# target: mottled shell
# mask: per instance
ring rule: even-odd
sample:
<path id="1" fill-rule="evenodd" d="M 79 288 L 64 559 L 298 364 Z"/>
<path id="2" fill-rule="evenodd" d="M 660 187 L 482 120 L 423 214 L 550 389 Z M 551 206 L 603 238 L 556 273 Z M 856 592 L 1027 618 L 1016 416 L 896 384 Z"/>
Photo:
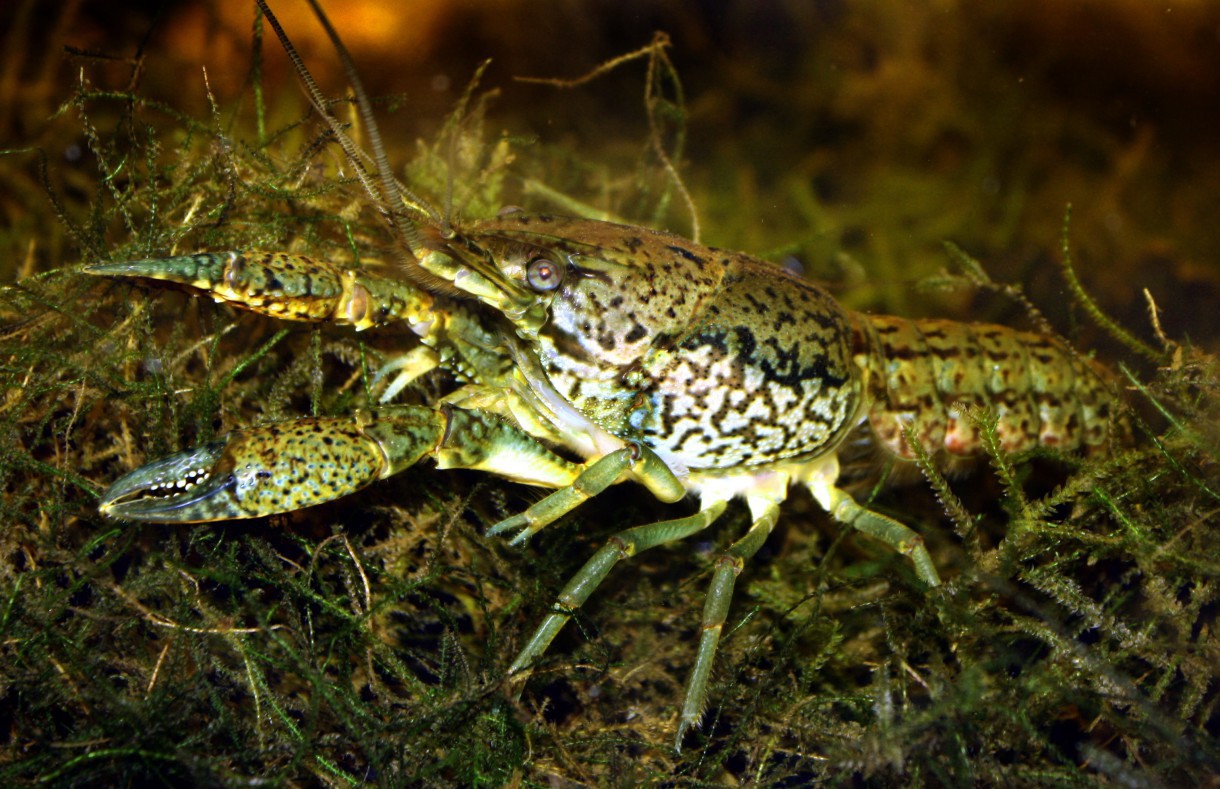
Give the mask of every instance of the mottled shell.
<path id="1" fill-rule="evenodd" d="M 852 359 L 848 316 L 826 292 L 769 264 L 744 256 L 726 257 L 726 273 L 714 301 L 699 313 L 671 348 L 656 348 L 646 359 L 637 379 L 648 407 L 637 414 L 637 425 L 650 444 L 676 457 L 692 469 L 731 469 L 810 459 L 833 450 L 853 423 L 862 396 L 862 375 Z"/>
<path id="2" fill-rule="evenodd" d="M 773 265 L 742 254 L 707 247 L 668 233 L 571 219 L 511 215 L 481 226 L 480 231 L 521 245 L 500 254 L 521 259 L 542 256 L 565 263 L 569 273 L 550 301 L 551 321 L 540 331 L 540 358 L 556 390 L 602 426 L 620 436 L 636 438 L 690 469 L 724 470 L 806 459 L 831 451 L 854 422 L 862 394 L 862 373 L 852 358 L 852 334 L 849 316 L 827 293 Z M 508 264 L 505 271 L 523 271 L 525 263 Z"/>
<path id="3" fill-rule="evenodd" d="M 524 286 L 529 261 L 545 258 L 563 267 L 567 276 L 549 297 L 549 320 L 540 333 L 539 358 L 557 392 L 612 434 L 641 441 L 686 468 L 714 473 L 807 461 L 834 451 L 848 431 L 865 419 L 879 445 L 902 458 L 915 458 L 906 431 L 931 453 L 965 456 L 982 453 L 980 434 L 966 412 L 985 409 L 995 413 L 1000 446 L 1015 453 L 1041 445 L 1069 450 L 1105 444 L 1111 434 L 1111 399 L 1100 372 L 1053 338 L 994 325 L 848 314 L 825 291 L 771 264 L 658 231 L 571 218 L 511 215 L 479 225 L 477 235 L 494 253 L 504 272 Z"/>
<path id="4" fill-rule="evenodd" d="M 1039 445 L 1070 450 L 1103 445 L 1109 437 L 1112 417 L 1111 402 L 1102 373 L 1051 337 L 995 325 L 856 315 L 856 361 L 868 374 L 868 421 L 880 445 L 902 458 L 915 458 L 905 434 L 908 425 L 917 441 L 933 453 L 939 450 L 958 456 L 981 454 L 982 447 L 976 424 L 966 416 L 966 408 L 989 409 L 997 419 L 997 435 L 1004 451 L 1023 452 Z"/>

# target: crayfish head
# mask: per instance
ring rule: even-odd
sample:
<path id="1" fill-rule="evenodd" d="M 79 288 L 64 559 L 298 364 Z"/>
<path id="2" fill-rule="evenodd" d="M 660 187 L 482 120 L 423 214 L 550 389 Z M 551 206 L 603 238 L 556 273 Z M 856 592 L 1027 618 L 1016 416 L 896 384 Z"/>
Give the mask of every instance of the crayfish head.
<path id="1" fill-rule="evenodd" d="M 419 258 L 419 265 L 428 273 L 448 281 L 456 290 L 469 295 L 504 315 L 513 325 L 522 339 L 532 342 L 537 340 L 538 331 L 547 319 L 549 298 L 521 285 L 513 275 L 514 265 L 505 265 L 505 255 L 483 247 L 472 237 L 462 235 L 428 248 Z"/>
<path id="2" fill-rule="evenodd" d="M 490 253 L 509 287 L 494 297 L 504 302 L 516 300 L 532 322 L 540 311 L 545 314 L 541 325 L 528 324 L 545 363 L 563 357 L 569 365 L 588 368 L 590 375 L 607 376 L 633 367 L 652 349 L 676 341 L 714 295 L 726 275 L 726 262 L 713 250 L 677 236 L 644 228 L 584 219 L 521 214 L 511 214 L 480 224 L 471 235 Z M 523 338 L 522 322 L 515 321 Z"/>

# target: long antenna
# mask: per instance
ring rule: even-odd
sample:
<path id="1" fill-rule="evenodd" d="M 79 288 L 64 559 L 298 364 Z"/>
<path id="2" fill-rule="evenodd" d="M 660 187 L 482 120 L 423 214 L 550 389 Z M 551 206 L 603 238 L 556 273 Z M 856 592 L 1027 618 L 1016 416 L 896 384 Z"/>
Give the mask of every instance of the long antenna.
<path id="1" fill-rule="evenodd" d="M 380 180 L 380 187 L 361 161 L 363 153 L 330 112 L 328 102 L 297 51 L 265 0 L 257 0 L 257 4 L 274 31 L 293 65 L 311 103 L 342 148 L 364 189 L 379 207 L 401 244 L 396 245 L 396 252 L 409 279 L 428 290 L 453 295 L 466 295 L 448 281 L 429 272 L 420 266 L 419 257 L 424 251 L 423 238 L 413 220 L 400 209 L 409 200 L 411 206 L 422 207 L 427 205 L 398 182 L 393 176 L 373 110 L 350 55 L 317 0 L 309 0 L 311 6 L 335 48 L 354 93 L 361 119 L 367 131 L 373 150 L 373 157 Z"/>

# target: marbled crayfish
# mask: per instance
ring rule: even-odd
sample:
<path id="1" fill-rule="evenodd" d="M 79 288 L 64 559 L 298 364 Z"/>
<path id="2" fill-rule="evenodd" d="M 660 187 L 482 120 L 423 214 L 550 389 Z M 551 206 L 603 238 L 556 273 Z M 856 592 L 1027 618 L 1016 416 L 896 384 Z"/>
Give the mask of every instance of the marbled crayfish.
<path id="1" fill-rule="evenodd" d="M 184 523 L 267 516 L 338 498 L 431 458 L 439 468 L 479 469 L 555 492 L 489 530 L 521 542 L 613 484 L 635 480 L 665 502 L 697 498 L 698 512 L 662 522 L 633 526 L 614 534 L 559 594 L 555 607 L 513 662 L 510 672 L 526 672 L 616 563 L 646 549 L 680 540 L 710 526 L 736 497 L 745 499 L 753 525 L 716 559 L 695 663 L 689 677 L 676 742 L 700 719 L 713 660 L 738 574 L 770 533 L 791 484 L 805 485 L 827 513 L 908 555 L 924 584 L 936 586 L 939 576 L 919 536 L 900 522 L 862 507 L 838 486 L 840 446 L 858 428 L 891 453 L 910 460 L 918 444 L 931 454 L 970 455 L 981 451 L 977 423 L 965 413 L 973 407 L 992 411 L 1004 450 L 1019 451 L 1040 444 L 1066 449 L 1103 445 L 1109 438 L 1112 400 L 1093 366 L 1050 337 L 994 326 L 864 315 L 844 310 L 828 293 L 775 265 L 655 230 L 586 219 L 512 212 L 455 227 L 398 183 L 390 173 L 369 105 L 345 50 L 331 31 L 353 84 L 374 153 L 372 166 L 325 108 L 327 103 L 271 13 L 259 0 L 325 121 L 398 240 L 402 265 L 391 273 L 345 268 L 300 254 L 229 251 L 88 266 L 90 274 L 168 281 L 238 306 L 286 320 L 335 322 L 362 329 L 403 322 L 419 337 L 419 344 L 389 366 L 395 388 L 440 367 L 460 385 L 434 406 L 387 406 L 340 418 L 304 418 L 235 431 L 210 444 L 148 464 L 117 480 L 104 495 L 101 510 L 116 519 Z"/>

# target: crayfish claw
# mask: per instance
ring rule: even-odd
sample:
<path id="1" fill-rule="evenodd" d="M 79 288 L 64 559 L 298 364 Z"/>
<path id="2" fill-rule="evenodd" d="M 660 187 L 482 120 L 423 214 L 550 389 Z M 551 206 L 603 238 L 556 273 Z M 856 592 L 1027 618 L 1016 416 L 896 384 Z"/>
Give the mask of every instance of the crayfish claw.
<path id="1" fill-rule="evenodd" d="M 118 479 L 103 493 L 99 510 L 109 517 L 148 522 L 199 522 L 241 517 L 233 490 L 237 480 L 233 473 L 217 473 L 216 466 L 223 455 L 227 441 L 222 440 L 172 455 L 139 468 Z"/>
<path id="2" fill-rule="evenodd" d="M 522 542 L 530 536 L 529 528 L 529 519 L 523 512 L 503 520 L 495 524 L 487 529 L 486 536 L 495 536 L 521 529 L 522 531 L 514 536 L 510 543 L 515 545 Z"/>
<path id="3" fill-rule="evenodd" d="M 449 416 L 444 410 L 409 406 L 360 412 L 348 417 L 306 417 L 232 432 L 212 443 L 155 461 L 120 478 L 103 495 L 99 509 L 107 516 L 150 522 L 185 523 L 262 517 L 296 510 L 340 498 L 407 467 L 436 450 L 444 434 Z"/>

